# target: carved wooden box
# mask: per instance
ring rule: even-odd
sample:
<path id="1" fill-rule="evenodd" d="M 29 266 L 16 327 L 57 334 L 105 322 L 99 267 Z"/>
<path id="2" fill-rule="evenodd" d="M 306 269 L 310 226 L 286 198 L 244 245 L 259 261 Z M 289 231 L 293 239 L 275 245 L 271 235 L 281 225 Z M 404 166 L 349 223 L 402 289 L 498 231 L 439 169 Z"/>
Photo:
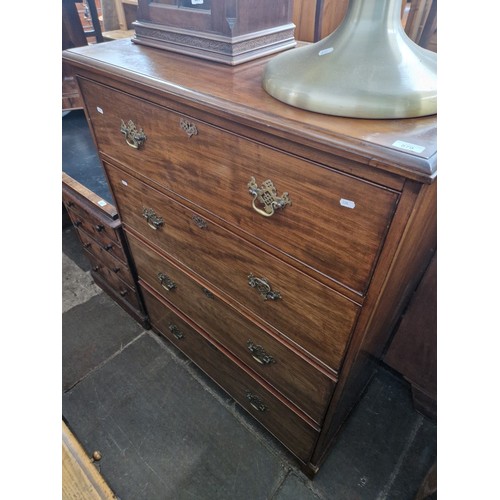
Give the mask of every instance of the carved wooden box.
<path id="1" fill-rule="evenodd" d="M 133 23 L 135 30 L 134 42 L 232 65 L 235 65 L 286 49 L 294 47 L 296 43 L 294 35 L 295 26 L 292 22 L 292 14 L 293 0 L 213 0 L 138 0 L 137 22 Z"/>

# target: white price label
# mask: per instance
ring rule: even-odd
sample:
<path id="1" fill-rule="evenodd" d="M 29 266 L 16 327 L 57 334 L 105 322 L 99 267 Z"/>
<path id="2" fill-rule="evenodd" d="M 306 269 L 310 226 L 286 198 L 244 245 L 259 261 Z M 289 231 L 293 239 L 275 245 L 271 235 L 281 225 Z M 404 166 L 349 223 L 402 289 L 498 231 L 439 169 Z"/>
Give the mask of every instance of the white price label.
<path id="1" fill-rule="evenodd" d="M 101 199 L 101 200 L 98 201 L 97 204 L 102 207 L 106 206 L 107 204 L 107 202 Z"/>
<path id="2" fill-rule="evenodd" d="M 417 153 L 422 153 L 425 149 L 425 147 L 406 142 L 404 141 L 398 140 L 393 143 L 393 146 L 398 147 L 398 148 Z"/>
<path id="3" fill-rule="evenodd" d="M 204 0 L 191 0 L 191 4 L 194 5 L 202 5 L 204 2 Z"/>
<path id="4" fill-rule="evenodd" d="M 356 206 L 354 201 L 345 199 L 341 198 L 343 199 L 340 199 L 340 205 L 347 208 L 354 209 L 355 207 Z"/>

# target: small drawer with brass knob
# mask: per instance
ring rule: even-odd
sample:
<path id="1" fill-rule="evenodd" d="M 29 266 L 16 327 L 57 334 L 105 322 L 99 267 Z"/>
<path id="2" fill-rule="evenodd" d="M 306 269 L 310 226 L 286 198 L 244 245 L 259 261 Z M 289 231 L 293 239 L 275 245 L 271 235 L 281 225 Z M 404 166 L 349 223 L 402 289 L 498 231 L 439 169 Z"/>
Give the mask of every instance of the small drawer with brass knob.
<path id="1" fill-rule="evenodd" d="M 68 213 L 73 224 L 79 231 L 84 231 L 98 241 L 104 244 L 110 242 L 119 243 L 119 237 L 116 230 L 119 224 L 116 220 L 105 220 L 103 216 L 102 218 L 89 207 L 84 206 L 83 202 L 79 203 L 72 201 L 70 206 L 67 202 Z"/>
<path id="2" fill-rule="evenodd" d="M 135 287 L 130 282 L 129 274 L 126 268 L 120 267 L 109 267 L 105 265 L 92 254 L 85 252 L 91 264 L 92 275 L 97 284 L 118 299 L 125 301 L 138 310 L 142 307 L 139 302 Z"/>

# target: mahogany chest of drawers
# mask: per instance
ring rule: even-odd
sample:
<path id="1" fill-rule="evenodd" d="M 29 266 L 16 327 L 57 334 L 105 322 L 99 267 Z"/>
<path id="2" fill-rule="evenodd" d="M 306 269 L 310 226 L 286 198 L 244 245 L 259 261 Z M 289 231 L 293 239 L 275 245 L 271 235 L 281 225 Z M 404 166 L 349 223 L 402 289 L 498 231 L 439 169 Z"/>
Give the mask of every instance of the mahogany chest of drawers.
<path id="1" fill-rule="evenodd" d="M 436 245 L 436 117 L 386 121 L 346 119 L 310 113 L 276 101 L 260 88 L 265 59 L 231 67 L 146 47 L 122 40 L 65 51 L 62 58 L 75 70 L 89 120 L 126 235 L 153 330 L 177 346 L 290 450 L 310 477 L 316 473 L 346 417 L 358 399 Z"/>

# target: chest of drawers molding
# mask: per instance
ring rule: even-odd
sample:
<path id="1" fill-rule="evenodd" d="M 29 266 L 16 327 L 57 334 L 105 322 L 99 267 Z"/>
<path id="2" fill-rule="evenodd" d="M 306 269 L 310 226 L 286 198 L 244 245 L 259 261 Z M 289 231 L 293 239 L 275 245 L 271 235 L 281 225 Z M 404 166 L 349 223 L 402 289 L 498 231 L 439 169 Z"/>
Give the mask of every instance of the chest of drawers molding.
<path id="1" fill-rule="evenodd" d="M 348 120 L 314 114 L 286 106 L 266 95 L 260 85 L 264 61 L 256 61 L 233 68 L 118 41 L 64 52 L 63 57 L 76 73 L 88 117 L 124 227 L 153 329 L 179 347 L 293 453 L 310 477 L 319 469 L 343 422 L 363 390 L 410 295 L 436 245 L 436 174 L 435 117 L 396 121 Z"/>

